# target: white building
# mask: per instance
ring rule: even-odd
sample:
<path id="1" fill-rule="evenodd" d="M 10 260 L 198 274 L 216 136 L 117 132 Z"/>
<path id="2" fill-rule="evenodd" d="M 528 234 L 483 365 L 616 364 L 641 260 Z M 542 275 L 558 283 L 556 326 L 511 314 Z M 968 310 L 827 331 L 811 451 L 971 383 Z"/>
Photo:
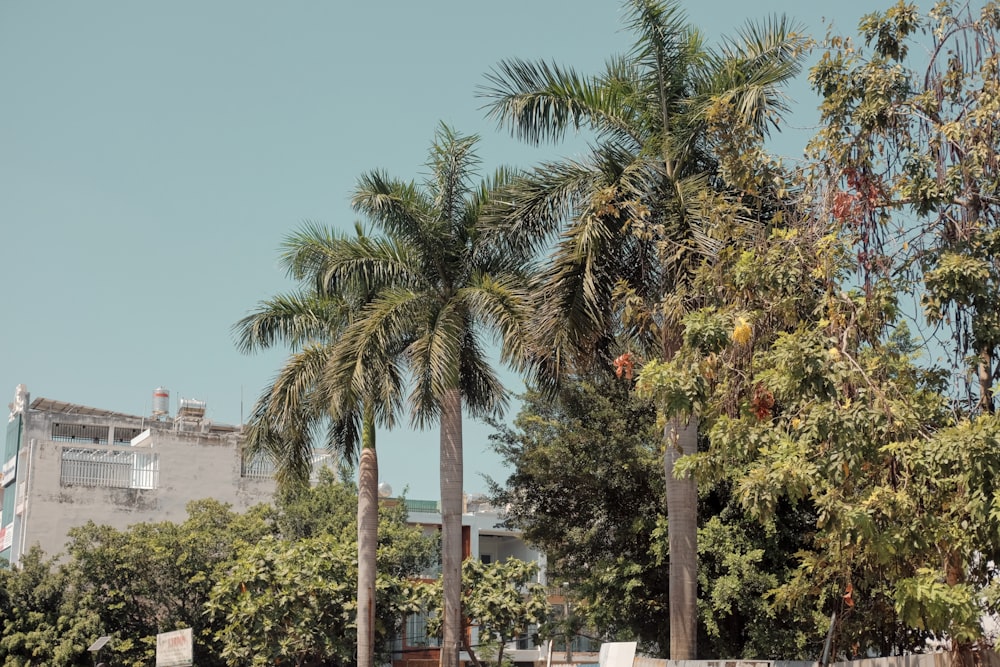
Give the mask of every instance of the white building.
<path id="1" fill-rule="evenodd" d="M 169 394 L 160 388 L 154 392 L 154 415 L 143 417 L 43 398 L 31 399 L 24 385 L 19 385 L 10 412 L 3 452 L 2 498 L 0 506 L 0 560 L 15 564 L 32 545 L 39 544 L 49 556 L 64 550 L 68 530 L 91 521 L 121 529 L 138 522 L 185 521 L 187 502 L 209 497 L 231 504 L 237 512 L 271 499 L 275 486 L 268 467 L 248 464 L 243 460 L 240 427 L 214 423 L 205 418 L 205 405 L 202 401 L 180 399 L 175 417 L 169 415 Z"/>

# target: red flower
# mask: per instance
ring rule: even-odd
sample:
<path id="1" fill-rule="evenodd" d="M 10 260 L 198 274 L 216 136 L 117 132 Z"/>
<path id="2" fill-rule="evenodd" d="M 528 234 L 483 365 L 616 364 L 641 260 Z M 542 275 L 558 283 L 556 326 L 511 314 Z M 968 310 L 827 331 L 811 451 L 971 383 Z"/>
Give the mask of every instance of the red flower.
<path id="1" fill-rule="evenodd" d="M 630 352 L 626 352 L 616 358 L 613 362 L 616 376 L 621 379 L 623 376 L 628 380 L 633 380 L 635 361 Z"/>
<path id="2" fill-rule="evenodd" d="M 751 399 L 751 403 L 754 413 L 758 420 L 762 420 L 770 418 L 775 402 L 773 394 L 762 384 L 757 384 L 755 388 Z"/>
<path id="3" fill-rule="evenodd" d="M 845 602 L 848 607 L 854 607 L 855 603 L 853 599 L 853 587 L 851 583 L 848 583 L 846 587 L 846 593 L 842 596 Z"/>

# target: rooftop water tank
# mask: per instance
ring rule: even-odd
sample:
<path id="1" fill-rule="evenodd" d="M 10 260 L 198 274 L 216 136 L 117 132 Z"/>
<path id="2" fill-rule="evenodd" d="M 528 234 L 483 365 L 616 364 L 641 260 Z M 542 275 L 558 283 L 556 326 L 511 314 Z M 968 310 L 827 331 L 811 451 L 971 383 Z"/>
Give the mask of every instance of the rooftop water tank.
<path id="1" fill-rule="evenodd" d="M 178 417 L 193 417 L 200 418 L 204 417 L 206 409 L 206 402 L 201 400 L 185 398 L 180 398 L 178 406 Z"/>
<path id="2" fill-rule="evenodd" d="M 162 387 L 158 387 L 153 391 L 152 410 L 152 416 L 157 417 L 167 415 L 169 414 L 169 390 Z"/>

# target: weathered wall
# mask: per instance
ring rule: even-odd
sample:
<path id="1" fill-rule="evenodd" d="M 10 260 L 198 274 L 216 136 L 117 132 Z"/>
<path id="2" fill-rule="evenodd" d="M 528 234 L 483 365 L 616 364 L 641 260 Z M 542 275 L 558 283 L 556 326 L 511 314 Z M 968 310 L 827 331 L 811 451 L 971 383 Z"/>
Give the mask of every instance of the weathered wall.
<path id="1" fill-rule="evenodd" d="M 678 661 L 640 657 L 635 657 L 632 667 L 817 667 L 819 662 L 787 661 L 721 660 Z M 830 663 L 830 667 L 952 667 L 953 657 L 951 653 L 943 652 L 836 662 Z M 981 651 L 976 654 L 982 667 L 1000 667 L 1000 659 L 994 651 Z"/>

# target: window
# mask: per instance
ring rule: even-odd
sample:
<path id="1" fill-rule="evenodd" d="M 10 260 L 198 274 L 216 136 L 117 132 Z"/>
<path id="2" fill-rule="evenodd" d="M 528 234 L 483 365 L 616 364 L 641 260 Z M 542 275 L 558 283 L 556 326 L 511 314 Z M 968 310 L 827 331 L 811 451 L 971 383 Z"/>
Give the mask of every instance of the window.
<path id="1" fill-rule="evenodd" d="M 52 427 L 51 438 L 53 441 L 57 441 L 108 445 L 109 429 L 107 426 L 90 425 L 69 423 L 54 423 Z"/>
<path id="2" fill-rule="evenodd" d="M 408 615 L 406 623 L 405 642 L 408 647 L 438 647 L 440 643 L 437 637 L 429 636 L 427 627 L 428 615 L 425 611 Z"/>
<path id="3" fill-rule="evenodd" d="M 117 445 L 130 445 L 132 440 L 133 439 L 143 433 L 143 429 L 121 426 L 115 426 L 114 429 L 113 442 Z"/>

